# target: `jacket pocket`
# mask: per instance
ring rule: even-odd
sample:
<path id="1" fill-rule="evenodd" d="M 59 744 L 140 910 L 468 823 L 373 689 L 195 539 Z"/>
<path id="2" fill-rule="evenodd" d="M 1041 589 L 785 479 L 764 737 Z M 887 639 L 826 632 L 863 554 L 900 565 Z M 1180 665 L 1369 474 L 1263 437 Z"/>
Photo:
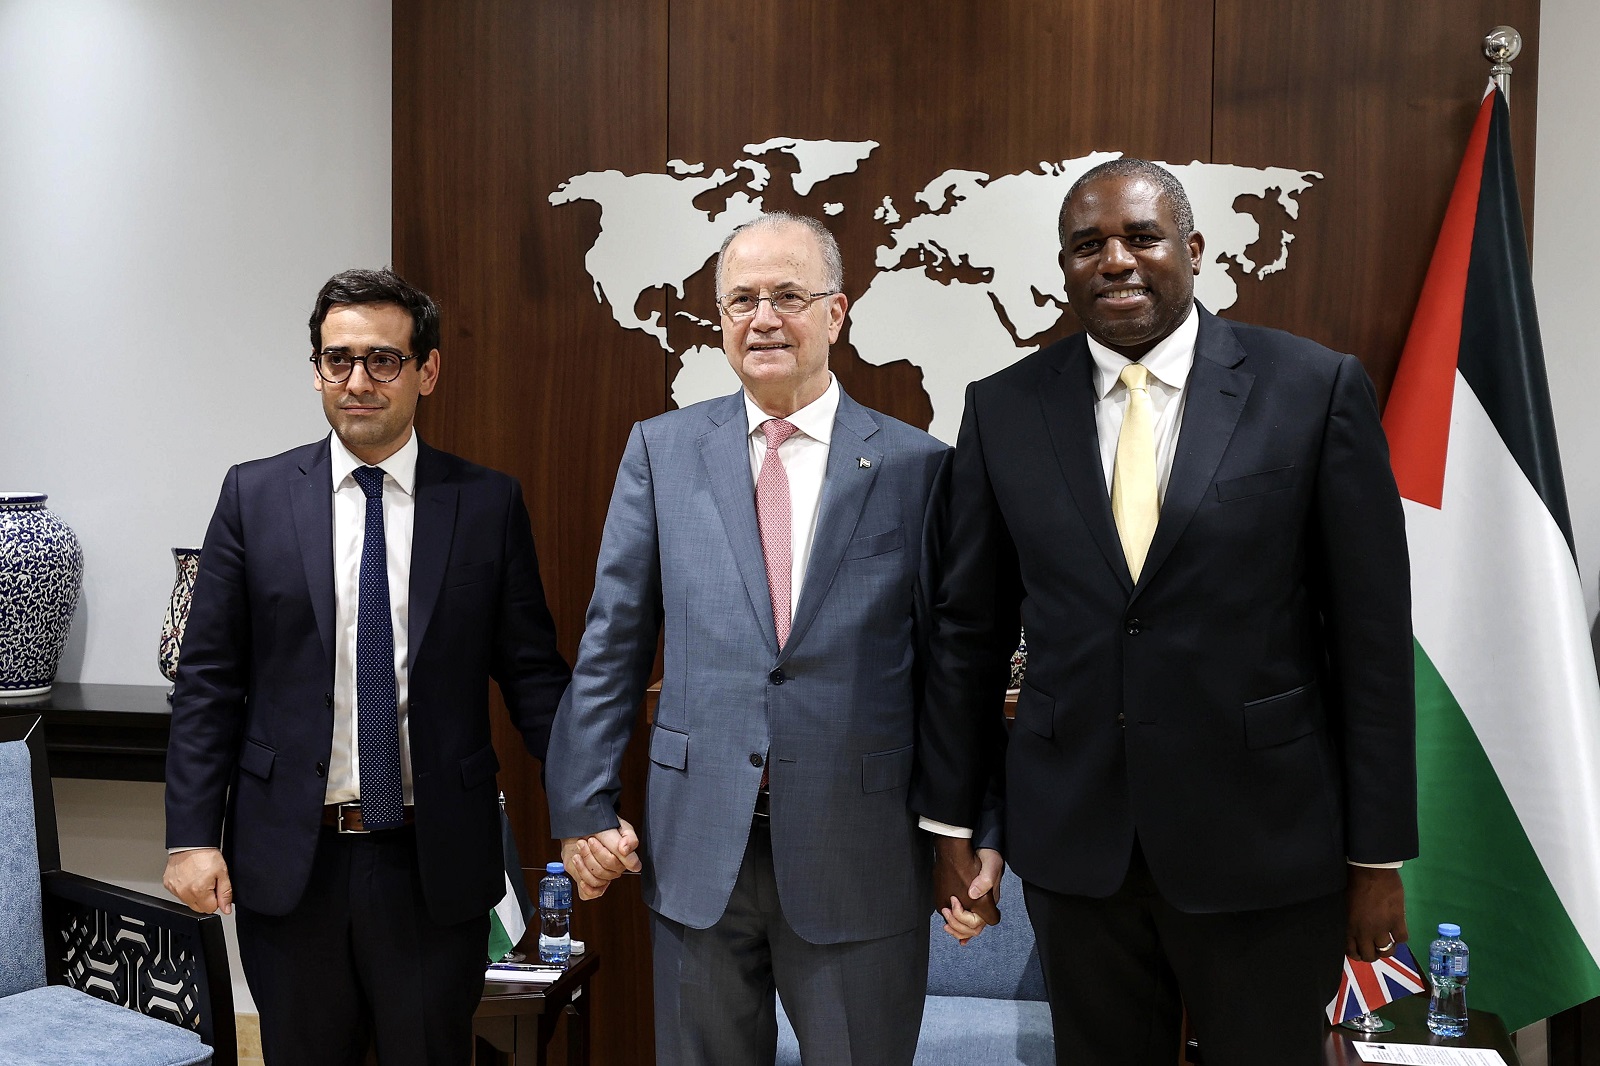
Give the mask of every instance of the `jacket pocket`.
<path id="1" fill-rule="evenodd" d="M 1055 712 L 1055 698 L 1034 687 L 1025 678 L 1019 692 L 1016 708 L 1016 722 L 1043 738 L 1052 738 Z"/>
<path id="2" fill-rule="evenodd" d="M 276 754 L 275 750 L 248 737 L 244 742 L 237 761 L 241 769 L 263 780 L 269 779 L 273 768 Z"/>
<path id="3" fill-rule="evenodd" d="M 445 573 L 443 587 L 448 588 L 463 586 L 486 580 L 494 575 L 495 565 L 491 560 L 482 562 L 466 564 L 450 567 Z"/>
<path id="4" fill-rule="evenodd" d="M 1314 682 L 1275 695 L 1246 703 L 1243 708 L 1243 723 L 1246 748 L 1259 749 L 1283 744 L 1312 733 L 1318 726 L 1321 717 L 1317 686 Z"/>
<path id="5" fill-rule="evenodd" d="M 1294 483 L 1295 466 L 1285 466 L 1216 482 L 1215 489 L 1219 503 L 1263 494 L 1290 487 Z"/>
<path id="6" fill-rule="evenodd" d="M 908 787 L 911 778 L 914 756 L 914 745 L 908 745 L 901 748 L 867 754 L 862 757 L 863 767 L 863 793 L 873 793 Z"/>
<path id="7" fill-rule="evenodd" d="M 844 554 L 844 559 L 854 559 L 865 558 L 887 553 L 902 548 L 905 541 L 904 526 L 898 526 L 893 529 L 885 532 L 855 539 L 850 542 Z"/>
<path id="8" fill-rule="evenodd" d="M 650 745 L 650 760 L 665 767 L 681 770 L 686 769 L 688 735 L 656 725 L 652 731 Z"/>
<path id="9" fill-rule="evenodd" d="M 462 759 L 460 764 L 463 788 L 470 789 L 494 778 L 500 766 L 492 744 Z"/>

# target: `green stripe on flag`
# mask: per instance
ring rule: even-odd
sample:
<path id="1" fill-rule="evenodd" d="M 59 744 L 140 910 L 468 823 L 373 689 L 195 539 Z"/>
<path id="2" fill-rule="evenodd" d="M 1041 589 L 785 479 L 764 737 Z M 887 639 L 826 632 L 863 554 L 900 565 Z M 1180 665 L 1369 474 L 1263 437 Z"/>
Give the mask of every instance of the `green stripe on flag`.
<path id="1" fill-rule="evenodd" d="M 1473 728 L 1421 645 L 1415 647 L 1420 836 L 1425 852 L 1401 869 L 1407 895 L 1407 918 L 1414 952 L 1425 967 L 1427 946 L 1441 921 L 1459 924 L 1472 953 L 1468 1005 L 1498 1013 L 1511 1031 L 1600 995 L 1600 971 L 1564 908 Z"/>

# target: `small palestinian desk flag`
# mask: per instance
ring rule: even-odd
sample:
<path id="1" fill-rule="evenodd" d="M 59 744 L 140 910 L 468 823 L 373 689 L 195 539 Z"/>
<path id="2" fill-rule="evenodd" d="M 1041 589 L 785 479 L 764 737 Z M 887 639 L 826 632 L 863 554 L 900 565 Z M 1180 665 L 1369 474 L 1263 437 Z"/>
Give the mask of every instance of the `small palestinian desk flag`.
<path id="1" fill-rule="evenodd" d="M 520 942 L 527 929 L 533 910 L 520 863 L 520 859 L 505 808 L 505 800 L 503 792 L 500 796 L 500 818 L 506 889 L 505 894 L 490 914 L 490 931 L 487 952 L 489 962 L 499 962 Z"/>
<path id="2" fill-rule="evenodd" d="M 1420 974 L 1415 959 L 1404 943 L 1397 945 L 1393 955 L 1368 963 L 1346 957 L 1338 992 L 1328 1006 L 1326 1012 L 1330 1023 L 1337 1024 L 1373 1011 L 1388 1003 L 1428 989 L 1427 980 Z"/>

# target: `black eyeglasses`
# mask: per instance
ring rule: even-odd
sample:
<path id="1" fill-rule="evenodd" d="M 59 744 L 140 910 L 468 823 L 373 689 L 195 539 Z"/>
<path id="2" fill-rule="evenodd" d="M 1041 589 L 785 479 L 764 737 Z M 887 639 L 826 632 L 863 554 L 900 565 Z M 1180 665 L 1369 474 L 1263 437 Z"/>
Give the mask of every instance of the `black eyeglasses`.
<path id="1" fill-rule="evenodd" d="M 405 355 L 397 351 L 385 349 L 377 349 L 364 356 L 353 355 L 347 352 L 332 350 L 319 352 L 309 357 L 320 377 L 330 383 L 342 383 L 348 380 L 356 364 L 360 363 L 371 381 L 385 383 L 395 381 L 403 370 L 406 362 L 421 358 L 414 355 Z"/>

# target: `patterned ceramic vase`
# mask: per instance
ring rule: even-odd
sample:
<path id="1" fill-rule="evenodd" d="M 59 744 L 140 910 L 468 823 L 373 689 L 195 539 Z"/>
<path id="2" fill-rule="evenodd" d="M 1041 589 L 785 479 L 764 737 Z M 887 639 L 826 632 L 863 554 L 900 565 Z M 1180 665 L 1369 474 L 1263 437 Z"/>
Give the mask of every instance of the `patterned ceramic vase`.
<path id="1" fill-rule="evenodd" d="M 163 621 L 157 662 L 161 672 L 170 682 L 176 680 L 180 650 L 192 599 L 193 590 L 198 573 L 201 548 L 172 548 L 172 553 L 176 568 L 175 582 Z"/>
<path id="2" fill-rule="evenodd" d="M 0 492 L 0 699 L 48 695 L 68 636 L 81 589 L 83 560 L 81 545 L 70 527 L 46 507 L 46 494 L 33 492 Z"/>
<path id="3" fill-rule="evenodd" d="M 1025 631 L 1019 633 L 1019 643 L 1010 660 L 1010 673 L 1009 688 L 1014 691 L 1019 691 L 1026 674 L 1027 662 L 1027 647 L 1025 635 Z"/>

